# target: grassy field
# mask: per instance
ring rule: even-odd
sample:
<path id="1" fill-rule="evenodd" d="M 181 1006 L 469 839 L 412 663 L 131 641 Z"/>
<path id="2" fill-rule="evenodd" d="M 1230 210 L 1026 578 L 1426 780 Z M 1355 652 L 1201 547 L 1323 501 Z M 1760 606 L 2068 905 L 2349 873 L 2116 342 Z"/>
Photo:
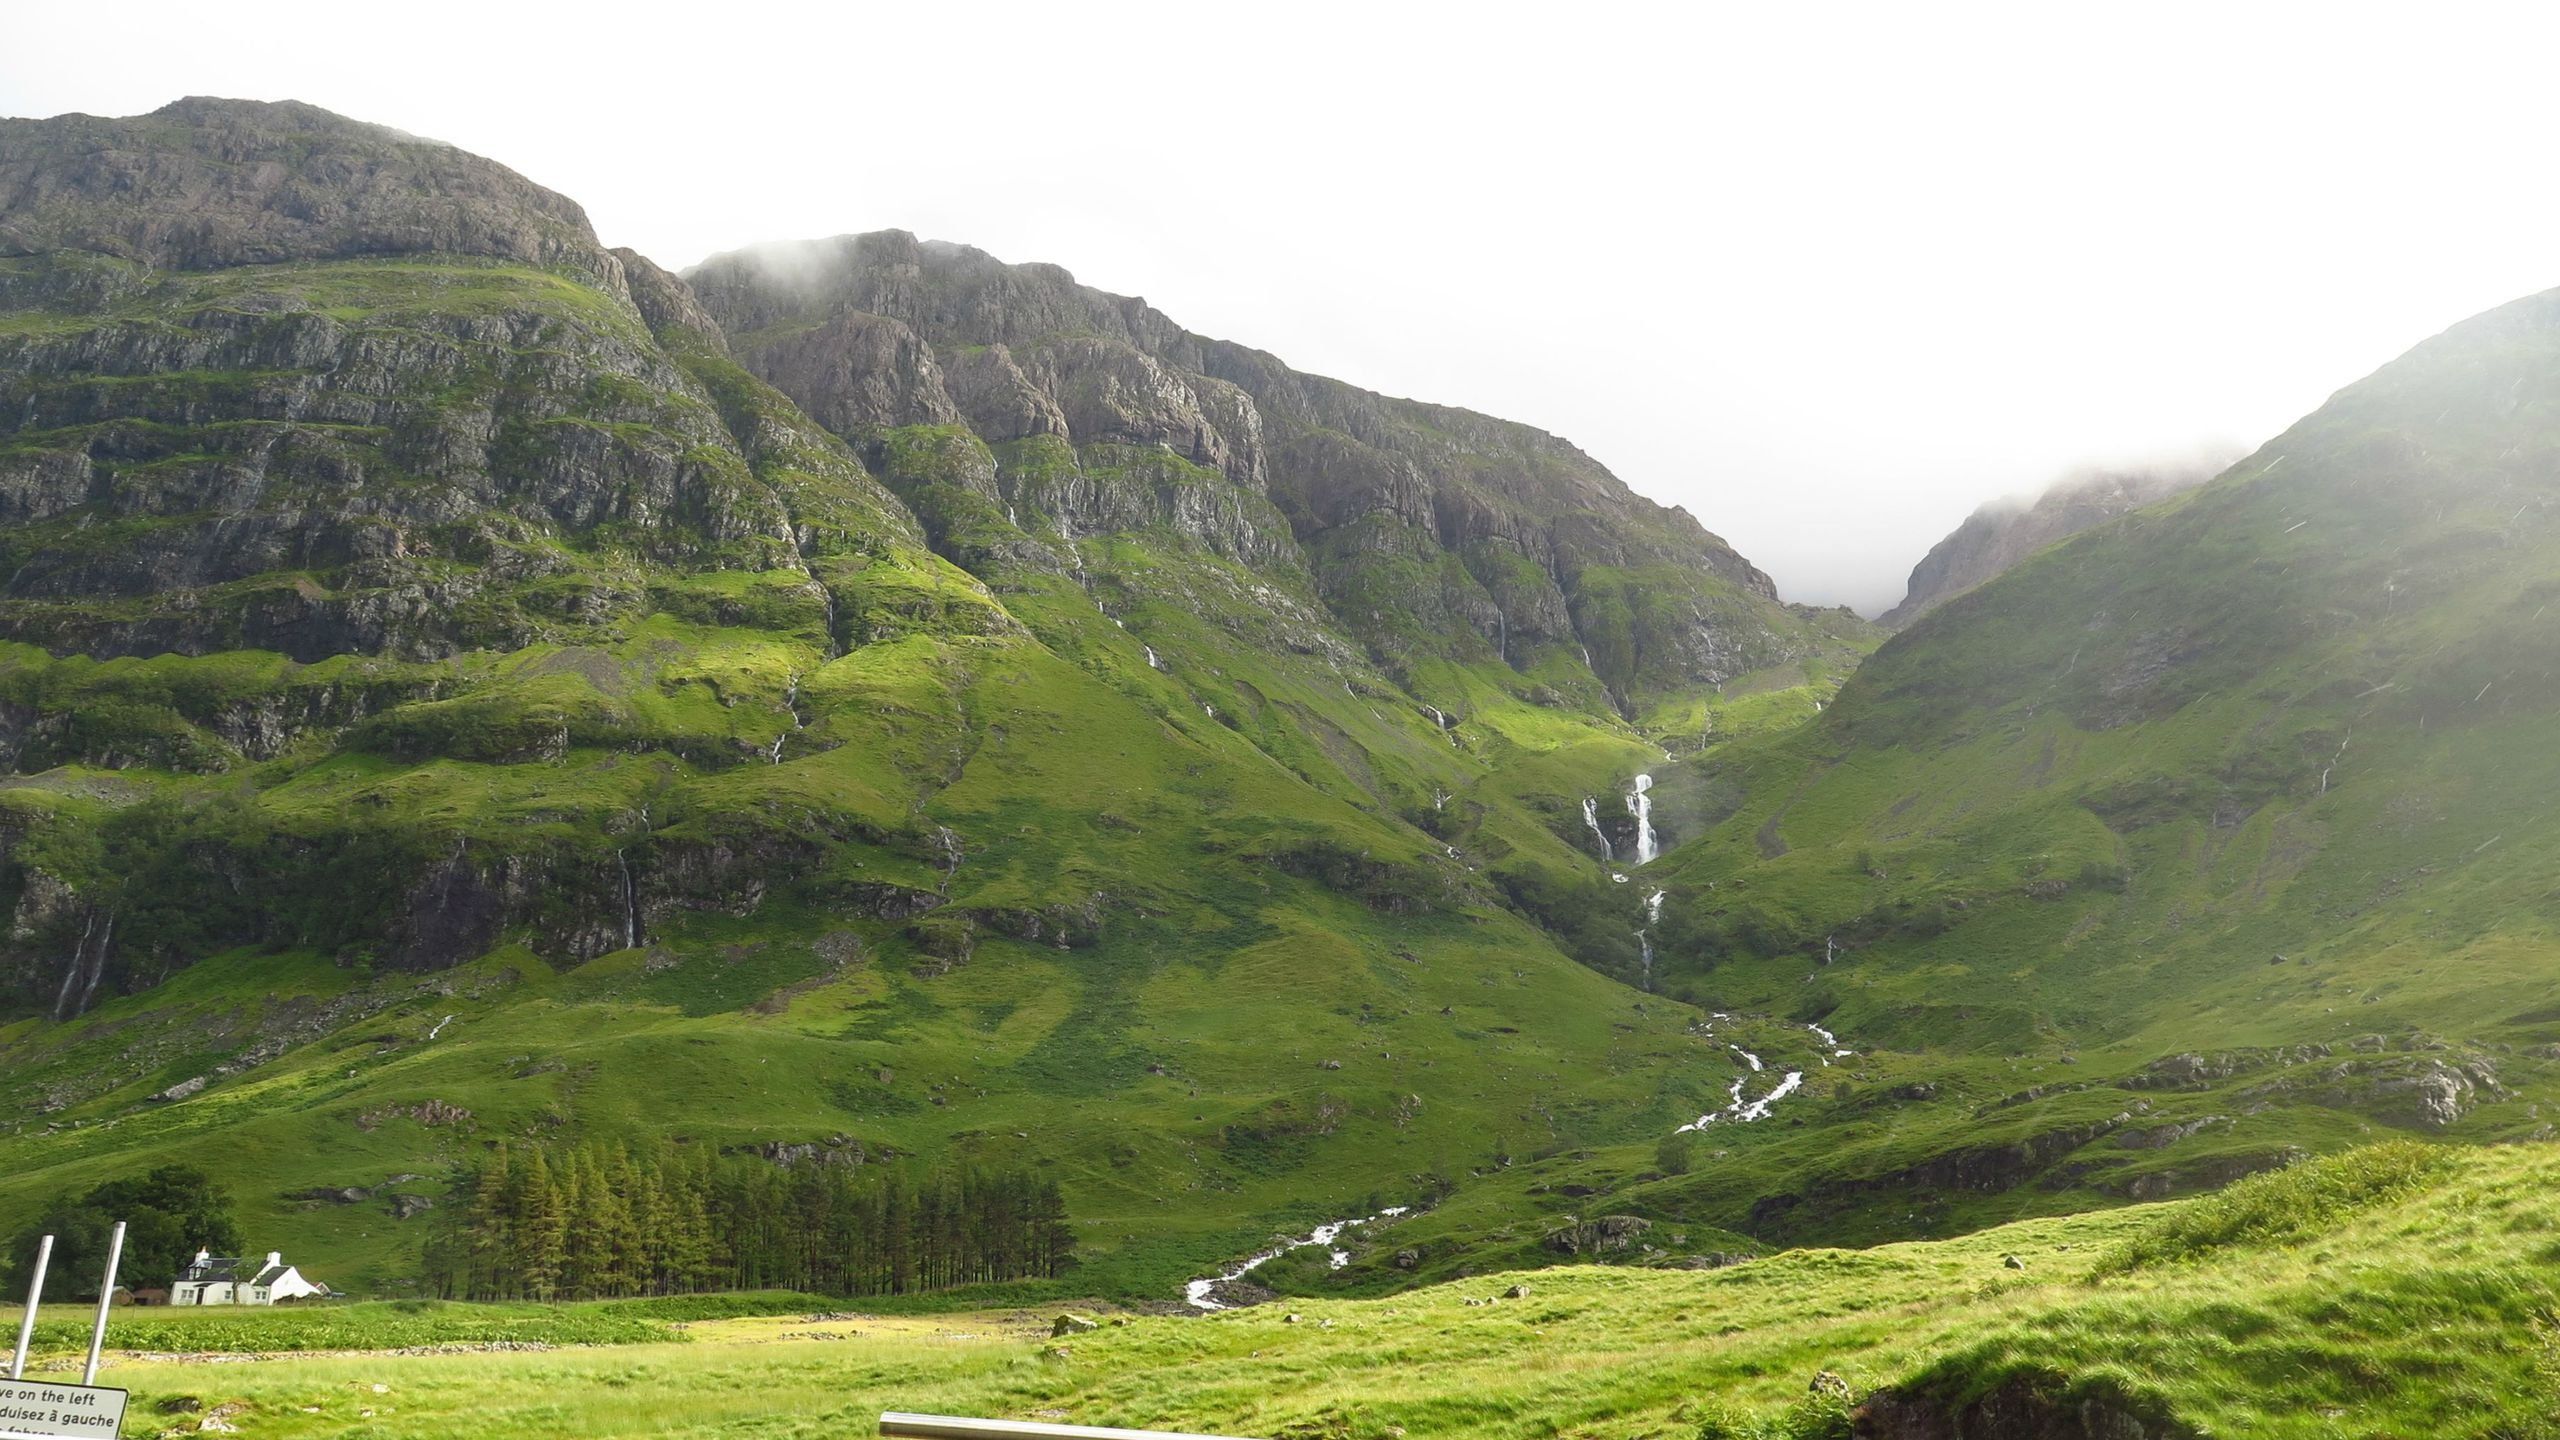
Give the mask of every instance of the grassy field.
<path id="1" fill-rule="evenodd" d="M 1101 1330 L 1052 1341 L 1045 1309 L 919 1317 L 809 1312 L 721 1316 L 709 1301 L 674 1308 L 369 1306 L 254 1316 L 118 1317 L 117 1346 L 139 1330 L 157 1350 L 195 1333 L 208 1349 L 304 1351 L 319 1333 L 379 1329 L 361 1348 L 479 1343 L 498 1336 L 562 1348 L 465 1353 L 280 1355 L 247 1363 L 114 1356 L 101 1379 L 135 1392 L 128 1435 L 194 1434 L 209 1416 L 251 1437 L 373 1436 L 863 1435 L 881 1409 L 1180 1427 L 1277 1438 L 1845 1436 L 1843 1413 L 1809 1393 L 1816 1374 L 1839 1374 L 1864 1403 L 1957 1413 L 1989 1396 L 2023 1414 L 2044 1403 L 2147 1424 L 2149 1435 L 2537 1440 L 2560 1432 L 2560 1356 L 2550 1318 L 2560 1299 L 2560 1148 L 2540 1144 L 2484 1150 L 2399 1143 L 2312 1162 L 2191 1201 L 2013 1224 L 1955 1240 L 1792 1252 L 1710 1272 L 1583 1267 L 1484 1277 L 1375 1300 L 1302 1300 L 1205 1317 L 1112 1315 Z M 77 1362 L 57 1331 L 47 1373 Z"/>

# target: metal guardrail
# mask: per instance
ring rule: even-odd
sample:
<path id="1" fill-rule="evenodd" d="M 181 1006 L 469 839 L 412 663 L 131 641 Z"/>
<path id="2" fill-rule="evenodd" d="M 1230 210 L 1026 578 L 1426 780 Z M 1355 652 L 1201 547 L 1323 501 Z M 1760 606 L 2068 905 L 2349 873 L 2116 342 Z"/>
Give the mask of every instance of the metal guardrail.
<path id="1" fill-rule="evenodd" d="M 880 1416 L 879 1435 L 904 1440 L 1242 1440 L 1242 1438 L 1186 1433 L 915 1414 L 892 1411 Z"/>

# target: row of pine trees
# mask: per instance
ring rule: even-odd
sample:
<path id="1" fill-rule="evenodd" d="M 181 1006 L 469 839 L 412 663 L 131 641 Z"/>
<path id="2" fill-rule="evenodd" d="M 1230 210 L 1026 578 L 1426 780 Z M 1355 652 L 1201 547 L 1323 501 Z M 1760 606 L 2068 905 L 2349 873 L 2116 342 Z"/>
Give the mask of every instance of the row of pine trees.
<path id="1" fill-rule="evenodd" d="M 425 1258 L 429 1285 L 445 1298 L 575 1300 L 775 1288 L 848 1296 L 904 1293 L 1059 1274 L 1070 1262 L 1074 1241 L 1057 1185 L 1022 1172 L 936 1173 L 920 1180 L 887 1171 L 816 1164 L 791 1168 L 661 1143 L 500 1147 L 455 1192 L 463 1201 L 446 1213 Z"/>

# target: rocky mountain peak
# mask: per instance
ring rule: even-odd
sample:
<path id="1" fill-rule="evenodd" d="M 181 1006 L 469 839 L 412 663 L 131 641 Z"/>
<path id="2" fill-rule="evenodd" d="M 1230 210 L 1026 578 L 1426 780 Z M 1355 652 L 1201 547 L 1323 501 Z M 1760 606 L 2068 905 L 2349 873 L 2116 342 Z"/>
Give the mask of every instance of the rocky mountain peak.
<path id="1" fill-rule="evenodd" d="M 2064 478 L 2032 498 L 2010 497 L 1985 503 L 1929 551 L 1911 573 L 1904 600 L 1881 617 L 1880 624 L 1906 626 L 1946 601 L 1993 578 L 2027 556 L 2076 533 L 2204 483 L 2223 467 L 2221 460 L 2089 470 Z"/>
<path id="2" fill-rule="evenodd" d="M 1721 680 L 1789 656 L 1769 579 L 1686 513 L 1646 501 L 1572 443 L 1536 428 L 1453 407 L 1399 399 L 1294 369 L 1270 353 L 1193 333 L 1144 300 L 1083 286 L 1060 265 L 1007 263 L 982 250 L 892 230 L 754 247 L 713 257 L 685 276 L 747 366 L 849 440 L 903 426 L 964 424 L 992 446 L 1049 437 L 1076 446 L 1160 447 L 1274 503 L 1337 611 L 1393 664 L 1420 650 L 1519 662 L 1554 643 L 1622 698 L 1644 686 Z"/>
<path id="3" fill-rule="evenodd" d="M 488 160 L 444 143 L 349 119 L 307 104 L 191 97 L 141 117 L 105 118 L 74 114 L 34 120 L 0 119 L 0 256 L 86 250 L 167 270 L 202 270 L 249 264 L 413 254 L 468 256 L 583 270 L 609 281 L 620 274 L 576 203 Z"/>

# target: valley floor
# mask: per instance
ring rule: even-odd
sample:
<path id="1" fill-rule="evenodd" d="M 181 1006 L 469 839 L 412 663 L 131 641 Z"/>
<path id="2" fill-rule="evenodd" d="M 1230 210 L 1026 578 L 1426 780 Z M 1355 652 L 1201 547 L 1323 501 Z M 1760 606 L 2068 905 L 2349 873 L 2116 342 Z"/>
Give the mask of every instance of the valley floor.
<path id="1" fill-rule="evenodd" d="M 1959 1239 L 1855 1250 L 1801 1250 L 1713 1272 L 1586 1267 L 1471 1279 L 1381 1300 L 1288 1302 L 1206 1316 L 1112 1316 L 1098 1331 L 1050 1339 L 1047 1310 L 903 1317 L 855 1313 L 642 1321 L 646 1307 L 438 1307 L 412 1303 L 246 1316 L 118 1317 L 157 1346 L 192 1326 L 227 1350 L 329 1346 L 326 1352 L 207 1364 L 205 1356 L 115 1354 L 101 1380 L 133 1390 L 128 1436 L 234 1431 L 260 1440 L 331 1436 L 865 1435 L 883 1409 L 1195 1429 L 1297 1440 L 1468 1437 L 1820 1436 L 1849 1434 L 1844 1412 L 1806 1398 L 1826 1370 L 1875 1403 L 1856 1434 L 1944 1435 L 1913 1417 L 1972 1412 L 1964 1434 L 2544 1438 L 2560 1405 L 2560 1145 L 2475 1150 L 2394 1145 L 2323 1159 L 2192 1201 L 2013 1224 Z M 461 1337 L 470 1350 L 351 1353 L 326 1335 L 362 1331 L 372 1315 L 386 1347 Z M 76 1366 L 70 1322 L 49 1320 L 46 1374 Z M 2067 1412 L 2082 1428 L 2011 1429 Z M 542 1336 L 629 1341 L 542 1348 Z"/>

